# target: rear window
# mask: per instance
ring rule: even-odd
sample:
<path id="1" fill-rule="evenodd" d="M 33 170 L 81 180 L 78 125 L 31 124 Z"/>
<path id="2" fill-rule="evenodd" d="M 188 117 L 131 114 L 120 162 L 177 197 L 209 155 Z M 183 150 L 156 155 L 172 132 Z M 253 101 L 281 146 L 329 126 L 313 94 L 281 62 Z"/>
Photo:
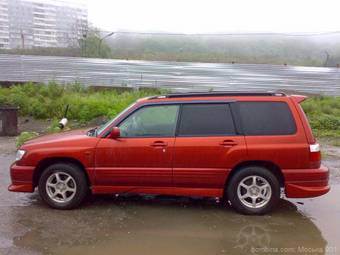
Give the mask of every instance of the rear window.
<path id="1" fill-rule="evenodd" d="M 225 135 L 235 135 L 235 129 L 232 117 L 230 108 L 228 104 L 187 104 L 182 106 L 181 121 L 180 120 L 178 135 L 181 136 L 202 136 Z"/>
<path id="2" fill-rule="evenodd" d="M 243 128 L 245 135 L 285 135 L 294 134 L 296 131 L 296 127 L 294 119 L 290 110 L 288 106 L 285 102 L 239 102 L 240 116 Z"/>

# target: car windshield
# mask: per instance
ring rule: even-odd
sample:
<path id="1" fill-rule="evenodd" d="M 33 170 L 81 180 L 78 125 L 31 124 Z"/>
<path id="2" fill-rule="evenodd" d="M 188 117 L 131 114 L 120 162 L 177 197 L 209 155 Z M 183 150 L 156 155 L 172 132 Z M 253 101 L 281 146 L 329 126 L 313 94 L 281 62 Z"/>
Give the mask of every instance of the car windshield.
<path id="1" fill-rule="evenodd" d="M 101 135 L 101 133 L 117 119 L 131 109 L 135 104 L 136 103 L 134 103 L 130 105 L 124 110 L 120 113 L 114 118 L 111 120 L 110 120 L 104 124 L 98 127 L 97 130 L 96 134 L 99 135 Z"/>

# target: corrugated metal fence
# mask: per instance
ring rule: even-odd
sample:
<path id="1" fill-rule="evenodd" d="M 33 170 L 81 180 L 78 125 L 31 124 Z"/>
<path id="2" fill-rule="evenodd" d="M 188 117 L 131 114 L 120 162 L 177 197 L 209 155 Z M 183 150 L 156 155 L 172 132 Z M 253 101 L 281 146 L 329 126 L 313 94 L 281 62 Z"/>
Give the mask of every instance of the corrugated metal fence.
<path id="1" fill-rule="evenodd" d="M 225 64 L 178 62 L 121 60 L 63 57 L 7 55 L 2 54 L 0 58 L 0 82 L 24 82 L 28 81 L 39 82 L 47 82 L 53 80 L 63 83 L 68 83 L 77 81 L 86 85 L 99 86 L 155 87 L 159 87 L 181 91 L 188 91 L 192 90 L 201 91 L 214 90 L 255 91 L 281 90 L 323 94 L 330 95 L 340 95 L 340 68 L 309 67 L 248 64 Z"/>

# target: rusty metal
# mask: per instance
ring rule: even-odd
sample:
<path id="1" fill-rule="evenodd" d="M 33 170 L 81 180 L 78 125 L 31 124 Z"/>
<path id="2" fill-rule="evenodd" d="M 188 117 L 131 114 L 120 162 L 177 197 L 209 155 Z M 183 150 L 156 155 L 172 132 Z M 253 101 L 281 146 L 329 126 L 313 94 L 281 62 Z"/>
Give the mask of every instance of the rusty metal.
<path id="1" fill-rule="evenodd" d="M 18 107 L 0 106 L 0 136 L 16 136 L 18 133 L 18 119 L 17 117 Z"/>

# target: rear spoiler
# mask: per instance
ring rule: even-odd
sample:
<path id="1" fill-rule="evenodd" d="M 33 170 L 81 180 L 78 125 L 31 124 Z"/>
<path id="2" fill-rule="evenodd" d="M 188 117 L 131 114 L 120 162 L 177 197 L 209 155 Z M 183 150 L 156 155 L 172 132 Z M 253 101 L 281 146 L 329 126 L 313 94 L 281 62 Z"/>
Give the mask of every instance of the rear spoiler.
<path id="1" fill-rule="evenodd" d="M 300 103 L 306 100 L 308 97 L 303 95 L 291 95 L 292 100 L 297 103 L 299 104 Z"/>

